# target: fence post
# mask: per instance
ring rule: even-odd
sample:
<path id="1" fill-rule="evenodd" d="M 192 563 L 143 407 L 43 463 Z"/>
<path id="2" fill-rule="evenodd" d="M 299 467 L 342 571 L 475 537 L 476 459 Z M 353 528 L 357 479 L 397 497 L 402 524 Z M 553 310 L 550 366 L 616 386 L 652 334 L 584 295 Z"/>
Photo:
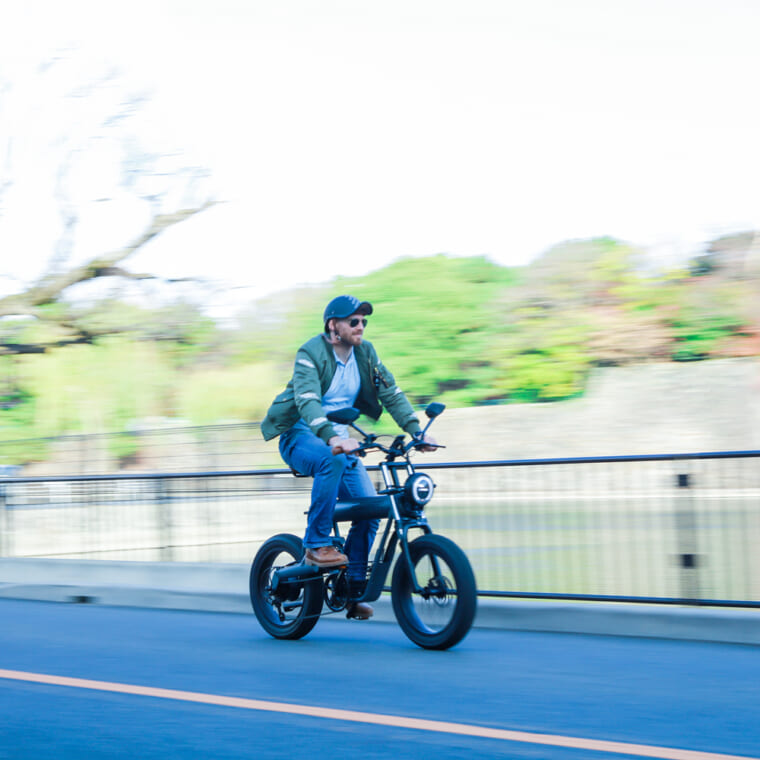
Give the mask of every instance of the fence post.
<path id="1" fill-rule="evenodd" d="M 0 557 L 8 556 L 7 552 L 9 551 L 8 542 L 9 544 L 7 524 L 7 507 L 6 486 L 4 483 L 0 483 Z"/>
<path id="2" fill-rule="evenodd" d="M 697 524 L 691 491 L 691 478 L 689 473 L 678 473 L 677 478 L 677 486 L 679 490 L 677 497 L 677 505 L 675 517 L 676 534 L 681 581 L 681 596 L 684 601 L 691 602 L 698 601 L 700 597 L 699 582 L 699 557 L 697 551 Z"/>
<path id="3" fill-rule="evenodd" d="M 168 486 L 168 481 L 164 478 L 157 478 L 157 520 L 159 532 L 159 554 L 161 561 L 173 561 L 173 556 L 171 494 Z"/>

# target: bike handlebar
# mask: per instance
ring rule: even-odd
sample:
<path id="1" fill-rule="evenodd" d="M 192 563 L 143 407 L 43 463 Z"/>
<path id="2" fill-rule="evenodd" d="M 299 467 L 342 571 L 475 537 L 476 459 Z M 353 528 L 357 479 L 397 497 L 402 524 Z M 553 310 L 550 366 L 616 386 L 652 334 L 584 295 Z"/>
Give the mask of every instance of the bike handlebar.
<path id="1" fill-rule="evenodd" d="M 373 449 L 377 449 L 387 454 L 391 454 L 395 456 L 406 456 L 410 450 L 425 447 L 436 449 L 441 448 L 446 448 L 445 445 L 429 443 L 421 439 L 417 440 L 413 439 L 412 441 L 401 449 L 386 446 L 376 441 L 361 444 L 357 449 L 347 453 L 355 456 L 364 457 L 369 450 Z M 334 446 L 332 449 L 332 455 L 338 455 L 344 453 L 341 448 Z"/>
<path id="2" fill-rule="evenodd" d="M 408 459 L 409 453 L 414 449 L 428 448 L 430 449 L 445 448 L 445 446 L 424 441 L 424 435 L 435 418 L 443 412 L 445 407 L 442 403 L 433 402 L 428 405 L 425 411 L 429 421 L 423 430 L 413 435 L 411 440 L 408 444 L 404 444 L 405 437 L 403 434 L 396 437 L 390 446 L 385 446 L 377 441 L 377 435 L 366 433 L 353 423 L 360 414 L 359 410 L 352 407 L 328 413 L 327 417 L 330 421 L 342 424 L 346 424 L 355 429 L 364 439 L 357 448 L 350 452 L 346 452 L 363 458 L 367 450 L 375 448 L 387 454 L 386 461 L 390 461 L 400 456 Z M 331 448 L 333 456 L 344 452 L 341 447 L 335 446 Z"/>
<path id="3" fill-rule="evenodd" d="M 345 452 L 345 453 L 361 457 L 365 456 L 367 448 L 360 447 L 350 452 Z M 336 446 L 332 448 L 332 455 L 338 455 L 344 453 L 341 448 Z"/>

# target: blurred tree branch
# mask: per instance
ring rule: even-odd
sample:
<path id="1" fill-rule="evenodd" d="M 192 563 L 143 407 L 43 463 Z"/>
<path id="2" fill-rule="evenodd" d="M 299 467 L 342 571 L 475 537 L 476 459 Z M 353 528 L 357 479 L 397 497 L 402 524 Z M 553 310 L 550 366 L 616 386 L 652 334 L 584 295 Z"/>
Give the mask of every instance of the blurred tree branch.
<path id="1" fill-rule="evenodd" d="M 130 272 L 119 265 L 165 230 L 200 213 L 214 205 L 215 201 L 210 200 L 197 207 L 164 214 L 156 214 L 149 225 L 138 237 L 125 247 L 106 255 L 96 257 L 85 263 L 65 271 L 46 274 L 23 292 L 0 298 L 0 317 L 21 316 L 34 318 L 44 322 L 51 322 L 70 334 L 62 339 L 36 344 L 8 342 L 0 343 L 0 354 L 43 353 L 49 348 L 75 344 L 90 343 L 97 337 L 122 331 L 113 327 L 100 331 L 93 331 L 77 324 L 76 319 L 65 308 L 53 313 L 46 312 L 44 307 L 59 303 L 65 291 L 73 285 L 106 277 L 115 277 L 138 280 L 157 279 L 154 274 Z"/>
<path id="2" fill-rule="evenodd" d="M 115 68 L 92 67 L 76 53 L 71 51 L 39 66 L 29 92 L 17 98 L 14 82 L 0 82 L 0 96 L 10 107 L 35 112 L 27 117 L 49 114 L 41 129 L 25 133 L 19 116 L 17 132 L 0 140 L 3 163 L 0 181 L 0 215 L 12 209 L 6 202 L 12 193 L 15 177 L 21 177 L 30 162 L 39 163 L 39 155 L 47 156 L 47 173 L 37 189 L 37 197 L 50 197 L 58 207 L 61 231 L 52 248 L 45 271 L 33 282 L 17 286 L 19 291 L 0 298 L 0 354 L 43 353 L 51 348 L 92 342 L 101 336 L 136 330 L 128 317 L 104 317 L 109 297 L 97 297 L 89 309 L 67 297 L 74 286 L 93 281 L 129 282 L 150 280 L 175 283 L 188 280 L 161 278 L 152 273 L 131 271 L 126 265 L 130 257 L 163 232 L 215 205 L 205 184 L 209 172 L 198 164 L 185 165 L 181 151 L 155 152 L 143 147 L 131 122 L 148 101 L 146 94 L 130 92 Z M 125 233 L 134 237 L 124 246 L 76 261 L 80 225 L 86 226 L 94 208 L 110 208 L 114 219 L 124 199 L 138 200 L 147 206 L 149 219 L 142 230 L 135 228 Z M 104 251 L 125 241 L 106 235 L 96 244 Z M 22 241 L 11 240 L 9 245 L 17 256 L 23 256 Z"/>

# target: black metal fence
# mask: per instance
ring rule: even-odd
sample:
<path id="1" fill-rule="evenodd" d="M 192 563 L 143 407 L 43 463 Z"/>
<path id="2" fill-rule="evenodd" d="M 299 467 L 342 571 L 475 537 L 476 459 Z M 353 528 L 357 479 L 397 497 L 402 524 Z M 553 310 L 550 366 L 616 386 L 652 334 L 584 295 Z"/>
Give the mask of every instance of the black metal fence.
<path id="1" fill-rule="evenodd" d="M 27 476 L 88 475 L 107 474 L 117 471 L 164 472 L 228 471 L 246 468 L 276 467 L 282 465 L 275 445 L 267 445 L 260 433 L 260 424 L 253 422 L 199 426 L 170 425 L 102 434 L 84 433 L 32 439 L 0 440 L 0 463 L 27 462 L 24 466 L 0 465 L 0 477 L 11 472 Z"/>
<path id="2" fill-rule="evenodd" d="M 481 595 L 586 600 L 636 601 L 760 607 L 760 451 L 428 464 L 423 468 L 433 474 L 438 489 L 426 513 L 433 528 L 462 545 L 473 563 Z M 287 469 L 248 471 L 160 473 L 0 479 L 0 556 L 248 563 L 263 540 L 277 532 L 303 533 L 310 480 L 293 478 Z"/>

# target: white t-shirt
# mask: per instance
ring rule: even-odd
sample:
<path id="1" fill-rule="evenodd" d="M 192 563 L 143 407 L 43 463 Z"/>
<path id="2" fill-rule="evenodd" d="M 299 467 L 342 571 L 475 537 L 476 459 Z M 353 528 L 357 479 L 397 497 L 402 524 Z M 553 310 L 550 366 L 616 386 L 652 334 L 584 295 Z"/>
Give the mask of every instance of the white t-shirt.
<path id="1" fill-rule="evenodd" d="M 360 388 L 360 377 L 353 347 L 348 358 L 344 363 L 334 351 L 336 362 L 336 371 L 330 386 L 322 398 L 322 404 L 325 414 L 340 409 L 353 406 Z M 342 438 L 349 438 L 348 426 L 332 423 L 337 435 Z"/>

